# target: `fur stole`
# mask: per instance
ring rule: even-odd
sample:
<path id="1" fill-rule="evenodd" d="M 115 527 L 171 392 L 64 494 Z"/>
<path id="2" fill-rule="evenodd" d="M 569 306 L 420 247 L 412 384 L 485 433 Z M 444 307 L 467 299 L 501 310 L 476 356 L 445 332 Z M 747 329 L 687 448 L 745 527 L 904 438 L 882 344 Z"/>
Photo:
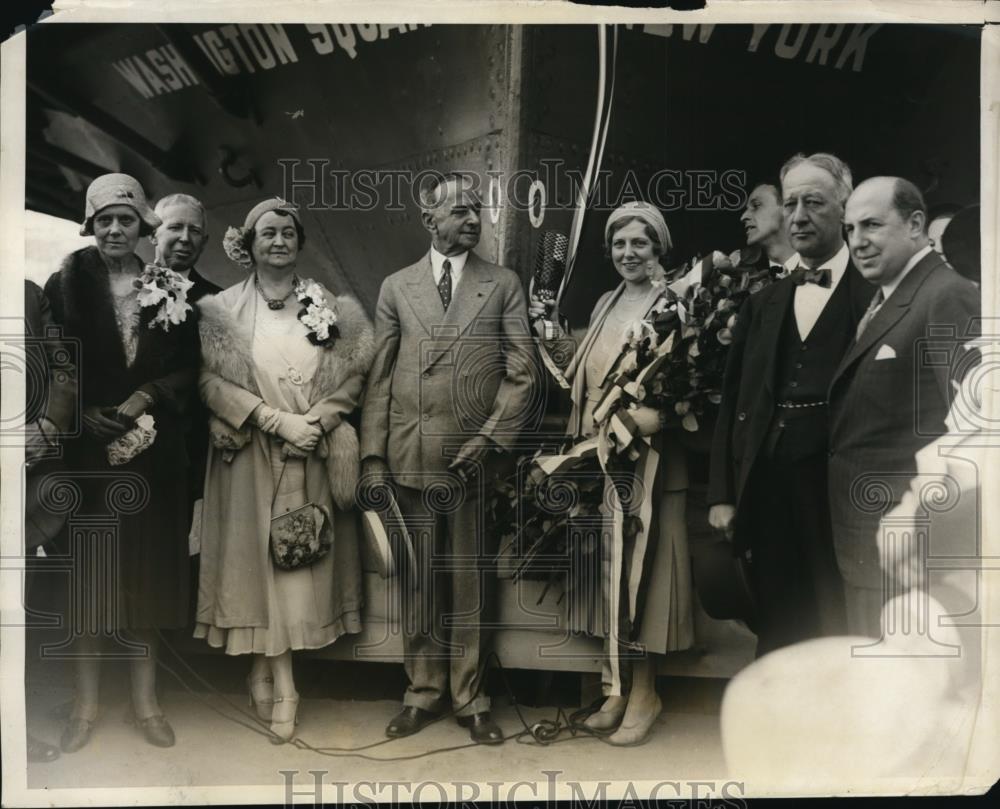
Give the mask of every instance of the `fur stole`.
<path id="1" fill-rule="evenodd" d="M 235 385 L 259 395 L 252 367 L 252 301 L 253 285 L 249 279 L 220 293 L 203 297 L 198 302 L 203 367 Z M 324 293 L 337 312 L 340 335 L 330 348 L 322 349 L 310 396 L 311 405 L 333 394 L 352 376 L 367 374 L 375 354 L 374 332 L 370 321 L 359 302 L 351 295 L 334 295 L 324 288 Z M 336 504 L 343 509 L 351 507 L 360 474 L 359 443 L 355 428 L 345 420 L 322 438 L 320 453 L 325 459 L 328 479 Z M 245 425 L 238 430 L 212 414 L 210 418 L 210 433 L 213 444 L 230 456 L 250 442 L 253 427 Z"/>

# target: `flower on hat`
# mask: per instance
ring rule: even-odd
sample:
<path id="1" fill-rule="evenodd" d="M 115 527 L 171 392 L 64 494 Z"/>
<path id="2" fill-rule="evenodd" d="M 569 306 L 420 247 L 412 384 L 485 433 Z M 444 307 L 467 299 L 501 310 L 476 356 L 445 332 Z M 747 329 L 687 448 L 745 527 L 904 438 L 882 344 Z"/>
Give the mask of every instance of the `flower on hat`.
<path id="1" fill-rule="evenodd" d="M 251 255 L 245 245 L 248 229 L 241 227 L 234 227 L 230 226 L 225 233 L 223 240 L 223 248 L 230 260 L 248 271 L 253 264 L 253 260 Z"/>

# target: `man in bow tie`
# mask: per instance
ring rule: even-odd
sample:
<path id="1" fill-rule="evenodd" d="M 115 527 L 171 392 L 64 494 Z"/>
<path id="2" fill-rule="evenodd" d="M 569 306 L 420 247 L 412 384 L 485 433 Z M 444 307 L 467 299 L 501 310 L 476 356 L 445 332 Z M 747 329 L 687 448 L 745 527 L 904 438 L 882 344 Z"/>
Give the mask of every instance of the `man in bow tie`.
<path id="1" fill-rule="evenodd" d="M 920 191 L 909 181 L 894 177 L 874 177 L 859 185 L 847 202 L 845 224 L 851 254 L 861 274 L 878 288 L 856 332 L 856 337 L 833 376 L 830 391 L 829 489 L 836 553 L 845 582 L 848 628 L 852 634 L 880 636 L 880 612 L 887 595 L 877 545 L 880 518 L 899 503 L 917 472 L 916 452 L 946 432 L 945 418 L 963 376 L 978 358 L 960 346 L 973 336 L 980 307 L 978 288 L 953 270 L 932 247 L 927 232 L 927 210 Z"/>
<path id="2" fill-rule="evenodd" d="M 713 442 L 709 488 L 710 523 L 733 538 L 736 553 L 750 553 L 751 579 L 757 611 L 758 656 L 798 641 L 844 630 L 843 591 L 833 550 L 827 494 L 828 385 L 839 362 L 854 338 L 855 330 L 874 291 L 853 266 L 842 233 L 842 217 L 852 182 L 850 169 L 834 155 L 821 153 L 794 156 L 781 169 L 784 225 L 796 254 L 788 261 L 794 272 L 747 299 L 738 316 L 723 383 L 722 402 Z"/>
<path id="3" fill-rule="evenodd" d="M 480 238 L 480 203 L 465 175 L 448 175 L 421 193 L 422 223 L 430 235 L 430 251 L 414 264 L 389 276 L 382 284 L 375 319 L 379 351 L 370 374 L 362 417 L 361 446 L 364 484 L 391 481 L 417 557 L 417 582 L 402 581 L 402 626 L 405 668 L 409 681 L 402 710 L 385 729 L 389 738 L 414 734 L 450 707 L 476 743 L 502 743 L 503 733 L 490 716 L 490 699 L 483 691 L 484 664 L 489 648 L 489 627 L 494 598 L 496 538 L 484 521 L 481 490 L 496 454 L 511 448 L 520 431 L 537 420 L 539 404 L 533 395 L 540 376 L 529 331 L 525 297 L 520 279 L 513 271 L 483 260 L 473 250 Z"/>

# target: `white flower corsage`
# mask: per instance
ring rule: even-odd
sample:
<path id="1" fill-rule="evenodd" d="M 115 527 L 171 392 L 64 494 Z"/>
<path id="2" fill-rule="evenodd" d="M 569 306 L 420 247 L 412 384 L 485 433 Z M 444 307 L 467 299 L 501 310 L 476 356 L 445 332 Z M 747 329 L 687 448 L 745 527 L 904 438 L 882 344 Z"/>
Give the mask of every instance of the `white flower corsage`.
<path id="1" fill-rule="evenodd" d="M 307 279 L 299 281 L 295 288 L 295 296 L 302 306 L 297 317 L 309 330 L 307 337 L 312 344 L 329 349 L 340 335 L 336 310 L 327 303 L 322 287 L 314 281 Z"/>
<path id="2" fill-rule="evenodd" d="M 138 290 L 137 298 L 141 307 L 145 308 L 155 306 L 159 307 L 149 324 L 149 328 L 159 325 L 167 332 L 171 325 L 177 325 L 183 322 L 192 308 L 187 302 L 187 294 L 194 283 L 170 269 L 153 264 L 146 264 L 142 273 L 133 283 Z"/>
<path id="3" fill-rule="evenodd" d="M 223 247 L 226 254 L 231 260 L 245 270 L 249 270 L 253 264 L 253 260 L 251 255 L 246 248 L 245 244 L 247 229 L 242 227 L 234 227 L 230 226 L 225 233 L 223 240 Z"/>

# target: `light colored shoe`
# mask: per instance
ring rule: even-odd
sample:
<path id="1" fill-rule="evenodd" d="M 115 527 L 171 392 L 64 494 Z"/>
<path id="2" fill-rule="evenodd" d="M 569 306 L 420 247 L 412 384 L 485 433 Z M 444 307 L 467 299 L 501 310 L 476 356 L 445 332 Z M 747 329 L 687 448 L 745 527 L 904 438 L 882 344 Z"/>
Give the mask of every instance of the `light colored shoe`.
<path id="1" fill-rule="evenodd" d="M 271 740 L 272 744 L 282 744 L 291 740 L 294 736 L 295 728 L 298 723 L 297 714 L 299 702 L 299 695 L 288 697 L 276 697 L 273 701 L 273 710 L 270 728 L 272 735 Z M 287 716 L 291 712 L 291 717 Z"/>
<path id="2" fill-rule="evenodd" d="M 644 743 L 648 740 L 649 732 L 662 712 L 662 702 L 659 695 L 655 695 L 655 708 L 648 712 L 644 712 L 636 717 L 629 716 L 623 720 L 617 731 L 607 738 L 608 743 L 617 746 L 636 746 Z"/>
<path id="3" fill-rule="evenodd" d="M 600 709 L 585 719 L 583 724 L 592 731 L 607 732 L 615 729 L 621 722 L 625 713 L 628 700 L 623 696 L 610 696 L 605 700 Z"/>
<path id="4" fill-rule="evenodd" d="M 247 685 L 249 697 L 249 707 L 255 708 L 257 715 L 261 720 L 270 722 L 272 718 L 274 701 L 273 694 L 273 677 L 268 676 L 254 679 L 247 675 Z"/>

